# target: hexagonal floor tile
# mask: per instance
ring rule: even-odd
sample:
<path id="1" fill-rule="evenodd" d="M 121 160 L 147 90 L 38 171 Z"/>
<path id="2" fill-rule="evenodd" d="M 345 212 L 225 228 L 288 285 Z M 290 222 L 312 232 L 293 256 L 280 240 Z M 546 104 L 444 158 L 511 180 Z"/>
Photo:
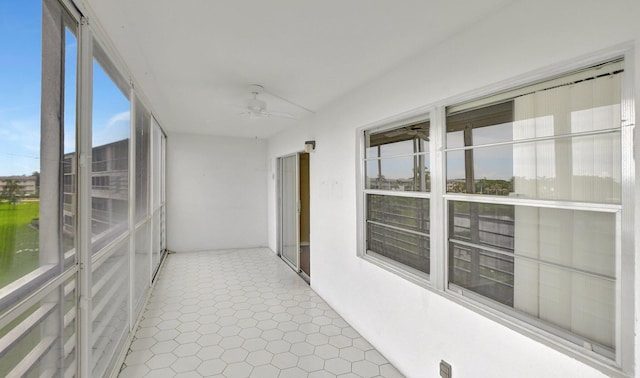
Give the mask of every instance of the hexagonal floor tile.
<path id="1" fill-rule="evenodd" d="M 299 358 L 297 366 L 307 372 L 311 372 L 323 369 L 325 361 L 319 357 L 314 355 L 308 355 Z"/>
<path id="2" fill-rule="evenodd" d="M 403 376 L 381 354 L 278 258 L 265 249 L 175 254 L 168 258 L 151 295 L 121 372 L 120 377 L 157 376 L 196 377 L 200 376 L 223 377 L 253 377 L 266 378 L 307 377 L 312 378 L 399 377 Z"/>
<path id="3" fill-rule="evenodd" d="M 351 363 L 343 359 L 338 357 L 339 358 L 333 358 L 325 361 L 324 369 L 334 374 L 338 375 L 347 373 L 351 371 Z"/>
<path id="4" fill-rule="evenodd" d="M 297 356 L 290 352 L 285 352 L 274 355 L 271 361 L 271 364 L 281 369 L 284 369 L 296 366 L 298 361 L 298 356 Z"/>
<path id="5" fill-rule="evenodd" d="M 247 362 L 253 366 L 259 366 L 264 365 L 270 363 L 274 355 L 272 353 L 265 350 L 255 350 L 257 351 L 250 352 L 246 358 L 246 362 Z"/>
<path id="6" fill-rule="evenodd" d="M 202 360 L 194 356 L 188 356 L 186 357 L 181 357 L 171 364 L 171 367 L 175 372 L 180 373 L 196 370 L 198 366 L 202 363 Z"/>
<path id="7" fill-rule="evenodd" d="M 250 377 L 255 378 L 278 378 L 279 374 L 280 374 L 281 370 L 272 365 L 267 364 L 267 365 L 258 366 L 253 369 L 250 374 Z"/>

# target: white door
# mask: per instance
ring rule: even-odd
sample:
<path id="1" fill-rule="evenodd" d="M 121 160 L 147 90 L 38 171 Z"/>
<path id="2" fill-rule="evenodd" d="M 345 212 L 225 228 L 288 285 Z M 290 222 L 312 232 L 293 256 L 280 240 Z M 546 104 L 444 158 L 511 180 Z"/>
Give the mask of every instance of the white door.
<path id="1" fill-rule="evenodd" d="M 299 163 L 297 154 L 280 158 L 280 244 L 280 252 L 283 259 L 286 262 L 297 272 L 299 271 L 299 206 L 298 167 Z"/>

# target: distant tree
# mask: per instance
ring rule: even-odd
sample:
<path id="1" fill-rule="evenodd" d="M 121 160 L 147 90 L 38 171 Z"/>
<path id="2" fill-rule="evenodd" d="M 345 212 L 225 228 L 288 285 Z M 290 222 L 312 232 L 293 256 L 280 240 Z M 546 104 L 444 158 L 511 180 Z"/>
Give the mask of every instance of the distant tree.
<path id="1" fill-rule="evenodd" d="M 21 192 L 21 188 L 16 180 L 6 180 L 0 197 L 1 198 L 8 201 L 10 204 L 15 205 L 18 200 L 18 196 Z"/>

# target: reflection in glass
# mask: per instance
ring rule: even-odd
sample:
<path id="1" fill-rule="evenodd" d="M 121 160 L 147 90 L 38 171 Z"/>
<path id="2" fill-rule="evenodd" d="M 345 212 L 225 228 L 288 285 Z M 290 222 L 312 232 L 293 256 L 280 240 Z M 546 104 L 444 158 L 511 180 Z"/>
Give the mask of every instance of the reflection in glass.
<path id="1" fill-rule="evenodd" d="M 160 262 L 161 254 L 163 250 L 162 237 L 162 213 L 163 209 L 162 198 L 162 184 L 163 186 L 162 172 L 164 172 L 163 149 L 163 135 L 157 123 L 153 119 L 153 126 L 151 132 L 151 150 L 152 154 L 151 165 L 151 203 L 153 216 L 152 217 L 152 271 L 154 274 Z"/>
<path id="2" fill-rule="evenodd" d="M 513 141 L 513 123 L 507 123 L 492 125 L 476 128 L 471 128 L 471 140 L 474 146 L 506 142 Z M 447 132 L 446 143 L 447 148 L 458 148 L 465 147 L 465 136 L 464 131 L 460 130 L 456 131 Z"/>
<path id="3" fill-rule="evenodd" d="M 428 274 L 430 273 L 430 250 L 429 246 L 430 240 L 428 236 L 420 235 L 386 227 L 382 225 L 372 224 L 367 224 L 367 250 L 389 258 L 395 261 Z"/>
<path id="4" fill-rule="evenodd" d="M 281 212 L 281 221 L 282 225 L 281 236 L 281 251 L 282 257 L 297 269 L 299 265 L 299 237 L 298 222 L 299 212 L 298 175 L 297 171 L 298 163 L 298 155 L 294 155 L 281 158 L 280 177 L 282 189 Z"/>
<path id="5" fill-rule="evenodd" d="M 474 243 L 496 248 L 507 251 L 512 252 L 514 247 L 514 235 L 513 231 L 514 215 L 514 206 L 508 205 L 476 203 L 471 202 L 449 201 L 450 223 L 450 237 L 460 240 Z"/>
<path id="6" fill-rule="evenodd" d="M 0 336 L 3 342 L 12 342 L 8 349 L 2 349 L 2 355 L 0 359 L 0 371 L 3 377 L 23 377 L 42 376 L 47 374 L 32 374 L 36 372 L 47 372 L 49 376 L 62 377 L 67 370 L 75 371 L 75 362 L 77 351 L 75 347 L 61 349 L 56 345 L 75 345 L 76 331 L 76 282 L 73 278 L 65 282 L 44 300 L 39 301 L 29 308 L 20 316 L 8 325 L 0 329 Z M 12 338 L 17 330 L 24 332 L 20 337 Z M 65 322 L 61 326 L 60 315 L 64 316 Z M 65 292 L 64 297 L 60 298 L 59 293 Z"/>
<path id="7" fill-rule="evenodd" d="M 430 251 L 429 240 L 430 220 L 429 199 L 423 198 L 402 197 L 383 195 L 367 195 L 367 250 L 387 257 L 408 266 L 426 273 L 430 272 Z"/>
<path id="8" fill-rule="evenodd" d="M 429 140 L 429 133 L 430 121 L 425 121 L 420 123 L 378 132 L 366 133 L 365 158 L 387 157 L 392 156 L 412 154 L 422 152 L 428 152 Z"/>
<path id="9" fill-rule="evenodd" d="M 429 133 L 430 121 L 425 121 L 420 123 L 377 132 L 365 132 L 365 160 L 366 188 L 371 189 L 401 191 L 417 191 L 426 192 L 430 191 L 429 153 Z"/>
<path id="10" fill-rule="evenodd" d="M 409 156 L 370 160 L 366 161 L 366 189 L 372 189 L 402 191 L 430 191 L 430 179 L 429 162 L 428 155 L 416 155 L 414 156 Z"/>
<path id="11" fill-rule="evenodd" d="M 66 43 L 65 48 L 64 100 L 64 127 L 63 148 L 64 152 L 63 165 L 63 251 L 67 252 L 75 249 L 75 222 L 77 206 L 76 181 L 76 166 L 77 161 L 75 157 L 76 145 L 76 113 L 77 67 L 77 40 L 74 34 L 66 27 L 65 32 Z M 70 259 L 67 264 L 73 263 L 75 261 Z"/>
<path id="12" fill-rule="evenodd" d="M 135 310 L 141 310 L 140 306 L 143 304 L 143 300 L 150 284 L 151 273 L 150 269 L 151 249 L 150 230 L 150 222 L 146 222 L 138 227 L 135 233 L 135 257 L 133 261 L 135 274 L 134 279 L 134 289 L 133 294 L 134 312 L 139 313 Z"/>
<path id="13" fill-rule="evenodd" d="M 135 214 L 135 218 L 136 224 L 144 220 L 149 214 L 149 210 L 150 162 L 150 114 L 138 98 L 135 102 L 136 109 L 135 130 L 135 142 L 136 146 L 135 153 L 135 173 L 136 177 L 135 186 L 135 205 L 136 209 Z"/>
<path id="14" fill-rule="evenodd" d="M 507 195 L 530 198 L 611 203 L 620 203 L 621 179 L 620 133 L 615 133 L 548 140 L 510 145 L 500 145 L 464 151 L 460 150 L 447 152 L 447 192 L 470 193 L 490 195 Z M 473 162 L 472 170 L 464 165 L 468 158 Z M 473 174 L 471 182 L 468 174 Z"/>
<path id="15" fill-rule="evenodd" d="M 447 149 L 466 148 L 447 152 L 447 192 L 493 195 L 510 195 L 528 198 L 608 203 L 620 203 L 621 163 L 620 127 L 621 71 L 615 71 L 608 75 L 602 75 L 588 80 L 562 85 L 517 96 L 508 102 L 461 111 L 447 115 Z M 514 141 L 547 138 L 542 140 L 518 143 Z M 586 132 L 600 132 L 592 135 L 578 135 Z"/>
<path id="16" fill-rule="evenodd" d="M 429 200 L 424 198 L 402 197 L 382 195 L 367 195 L 367 220 L 385 224 L 396 227 L 427 234 L 429 233 Z"/>
<path id="17" fill-rule="evenodd" d="M 93 316 L 91 328 L 91 344 L 88 349 L 91 353 L 91 363 L 92 377 L 100 377 L 104 376 L 111 362 L 112 356 L 122 347 L 128 328 L 129 282 L 129 239 L 127 238 L 108 252 L 109 256 L 96 262 L 92 263 L 92 270 L 91 307 Z"/>
<path id="18" fill-rule="evenodd" d="M 615 260 L 616 240 L 616 215 L 612 213 L 465 202 L 449 201 L 449 282 L 469 290 L 526 314 L 563 328 L 610 349 L 615 346 L 615 296 L 616 274 Z"/>
<path id="19" fill-rule="evenodd" d="M 119 235 L 127 231 L 129 205 L 128 201 L 129 185 L 128 165 L 130 125 L 130 104 L 128 98 L 124 95 L 98 62 L 94 60 L 94 79 L 92 143 L 92 183 L 97 184 L 92 187 L 92 225 L 93 243 L 92 250 L 96 252 Z"/>
<path id="20" fill-rule="evenodd" d="M 514 146 L 514 190 L 517 195 L 527 197 L 550 199 L 566 199 L 570 200 L 611 203 L 620 203 L 621 185 L 620 133 L 614 133 L 601 135 L 578 137 L 570 139 L 561 139 Z"/>
<path id="21" fill-rule="evenodd" d="M 457 148 L 492 143 L 511 141 L 511 123 L 513 120 L 513 101 L 508 101 L 502 103 L 447 115 L 446 125 L 447 129 L 446 148 Z"/>

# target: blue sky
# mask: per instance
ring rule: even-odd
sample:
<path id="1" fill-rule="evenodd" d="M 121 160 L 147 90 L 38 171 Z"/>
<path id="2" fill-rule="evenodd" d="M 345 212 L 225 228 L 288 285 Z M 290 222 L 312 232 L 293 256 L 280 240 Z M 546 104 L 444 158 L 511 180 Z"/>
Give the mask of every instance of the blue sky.
<path id="1" fill-rule="evenodd" d="M 0 1 L 0 176 L 30 174 L 35 171 L 40 171 L 40 138 L 41 72 L 42 6 L 40 0 L 26 0 L 22 1 Z M 96 146 L 127 138 L 129 134 L 129 102 L 98 64 L 94 65 L 93 145 Z M 65 38 L 65 129 L 64 152 L 71 152 L 75 150 L 75 132 L 76 70 L 77 42 L 74 34 L 67 30 Z"/>

